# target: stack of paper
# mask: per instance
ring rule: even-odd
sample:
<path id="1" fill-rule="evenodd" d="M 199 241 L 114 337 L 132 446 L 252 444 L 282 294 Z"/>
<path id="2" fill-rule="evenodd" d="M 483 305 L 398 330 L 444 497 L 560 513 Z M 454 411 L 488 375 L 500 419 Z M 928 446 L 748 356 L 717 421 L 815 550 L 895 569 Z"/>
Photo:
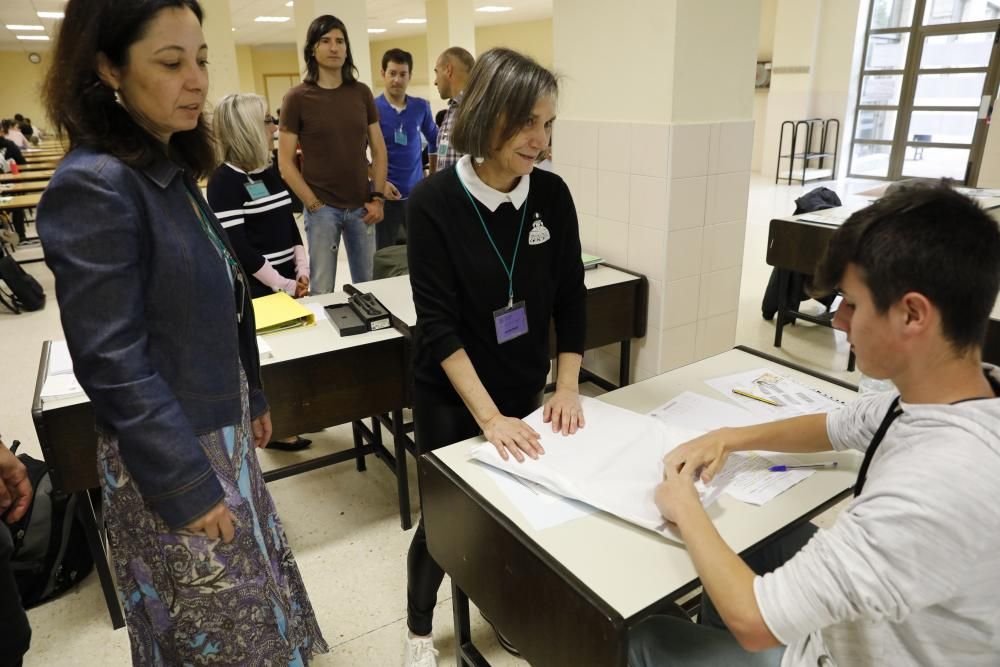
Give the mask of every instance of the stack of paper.
<path id="1" fill-rule="evenodd" d="M 518 463 L 512 456 L 505 462 L 489 442 L 474 445 L 470 452 L 472 457 L 540 485 L 563 496 L 581 501 L 672 539 L 680 539 L 674 528 L 662 518 L 654 502 L 654 489 L 663 479 L 663 457 L 676 446 L 703 433 L 664 423 L 646 415 L 642 415 L 589 398 L 580 398 L 588 424 L 574 435 L 566 436 L 551 431 L 551 425 L 542 423 L 541 408 L 523 420 L 541 434 L 540 441 L 546 453 L 537 459 Z M 705 486 L 700 481 L 696 483 L 704 506 L 712 504 L 724 488 L 717 482 Z"/>
<path id="2" fill-rule="evenodd" d="M 808 414 L 827 412 L 838 409 L 843 403 L 797 381 L 779 374 L 775 371 L 763 368 L 753 370 L 713 379 L 705 381 L 707 384 L 741 407 L 749 411 L 762 420 L 769 421 Z"/>
<path id="3" fill-rule="evenodd" d="M 315 324 L 315 314 L 283 291 L 252 300 L 257 333 L 263 335 L 292 328 L 311 325 Z"/>
<path id="4" fill-rule="evenodd" d="M 595 268 L 604 262 L 602 257 L 586 253 L 581 253 L 581 258 L 583 263 L 584 269 L 588 269 Z"/>
<path id="5" fill-rule="evenodd" d="M 49 358 L 47 370 L 47 375 L 40 394 L 42 398 L 53 399 L 81 395 L 85 392 L 75 378 L 72 361 L 65 341 L 52 341 L 49 347 Z"/>

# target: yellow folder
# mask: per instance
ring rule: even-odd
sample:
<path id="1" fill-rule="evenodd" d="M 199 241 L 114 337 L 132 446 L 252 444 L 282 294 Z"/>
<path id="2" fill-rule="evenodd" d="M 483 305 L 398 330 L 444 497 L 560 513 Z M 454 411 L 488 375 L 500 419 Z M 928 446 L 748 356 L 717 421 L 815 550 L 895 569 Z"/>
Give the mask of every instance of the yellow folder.
<path id="1" fill-rule="evenodd" d="M 262 335 L 297 327 L 315 325 L 315 315 L 285 292 L 277 292 L 270 295 L 257 298 L 252 300 L 256 325 L 256 332 Z"/>

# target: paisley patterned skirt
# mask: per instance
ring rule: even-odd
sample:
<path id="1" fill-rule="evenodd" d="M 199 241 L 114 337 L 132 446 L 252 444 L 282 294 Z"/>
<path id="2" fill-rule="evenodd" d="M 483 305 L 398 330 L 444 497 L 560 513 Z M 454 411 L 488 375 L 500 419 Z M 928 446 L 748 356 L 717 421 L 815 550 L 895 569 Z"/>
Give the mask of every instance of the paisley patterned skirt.
<path id="1" fill-rule="evenodd" d="M 236 518 L 235 538 L 228 545 L 199 533 L 172 532 L 143 499 L 120 456 L 116 437 L 99 436 L 98 465 L 112 558 L 131 643 L 133 665 L 305 665 L 313 655 L 328 651 L 296 564 L 260 470 L 252 441 L 246 384 L 242 382 L 243 422 L 197 438 L 225 490 L 225 501 Z"/>

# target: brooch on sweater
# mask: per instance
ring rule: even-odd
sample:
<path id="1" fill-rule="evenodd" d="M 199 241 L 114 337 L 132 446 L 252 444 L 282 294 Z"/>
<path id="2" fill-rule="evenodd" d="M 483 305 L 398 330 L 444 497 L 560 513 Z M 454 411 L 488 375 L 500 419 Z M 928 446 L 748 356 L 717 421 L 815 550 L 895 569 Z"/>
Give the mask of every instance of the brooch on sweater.
<path id="1" fill-rule="evenodd" d="M 548 241 L 551 237 L 549 230 L 545 227 L 543 222 L 540 218 L 540 214 L 536 212 L 534 215 L 535 219 L 532 224 L 532 228 L 529 234 L 528 241 L 529 245 L 538 245 Z"/>

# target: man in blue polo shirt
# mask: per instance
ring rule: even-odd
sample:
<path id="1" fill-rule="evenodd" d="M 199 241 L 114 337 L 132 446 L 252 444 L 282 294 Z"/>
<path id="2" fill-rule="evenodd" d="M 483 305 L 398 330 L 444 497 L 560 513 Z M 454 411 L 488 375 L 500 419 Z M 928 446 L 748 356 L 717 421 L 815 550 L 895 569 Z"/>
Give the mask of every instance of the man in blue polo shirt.
<path id="1" fill-rule="evenodd" d="M 424 176 L 421 133 L 428 143 L 432 172 L 436 158 L 438 130 L 428 99 L 406 96 L 412 70 L 413 60 L 409 52 L 396 48 L 386 51 L 382 58 L 382 75 L 385 87 L 384 93 L 376 98 L 380 125 L 388 151 L 388 180 L 383 220 L 376 228 L 376 245 L 378 249 L 393 245 L 399 236 L 401 226 L 405 230 L 405 201 L 414 185 Z"/>

